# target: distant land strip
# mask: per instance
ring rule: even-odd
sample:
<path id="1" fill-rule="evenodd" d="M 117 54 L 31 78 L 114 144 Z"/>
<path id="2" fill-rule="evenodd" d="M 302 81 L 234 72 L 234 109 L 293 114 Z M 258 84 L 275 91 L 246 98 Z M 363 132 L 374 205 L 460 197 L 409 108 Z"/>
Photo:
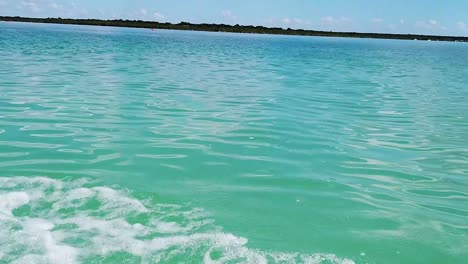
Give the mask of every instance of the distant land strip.
<path id="1" fill-rule="evenodd" d="M 386 39 L 409 40 L 434 41 L 468 42 L 468 37 L 454 36 L 421 35 L 413 34 L 398 34 L 376 33 L 343 32 L 323 31 L 310 30 L 272 27 L 245 25 L 209 24 L 205 23 L 201 24 L 194 24 L 187 22 L 181 22 L 177 24 L 156 22 L 152 21 L 132 20 L 124 20 L 120 19 L 114 20 L 84 19 L 54 18 L 33 18 L 14 16 L 0 16 L 0 21 L 9 22 L 49 23 L 56 24 L 68 24 L 83 25 L 102 26 L 123 27 L 138 28 L 159 29 L 182 30 L 198 31 L 221 32 L 241 33 L 264 34 L 287 35 L 330 37 L 365 38 Z"/>

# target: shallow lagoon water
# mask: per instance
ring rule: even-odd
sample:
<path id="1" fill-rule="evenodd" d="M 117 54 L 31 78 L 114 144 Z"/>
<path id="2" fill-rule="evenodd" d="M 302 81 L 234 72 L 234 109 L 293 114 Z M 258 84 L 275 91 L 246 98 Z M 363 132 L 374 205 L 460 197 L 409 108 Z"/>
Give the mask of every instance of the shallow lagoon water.
<path id="1" fill-rule="evenodd" d="M 34 24 L 0 23 L 0 263 L 373 263 L 466 263 L 468 255 L 468 44 L 457 43 L 275 36 Z"/>

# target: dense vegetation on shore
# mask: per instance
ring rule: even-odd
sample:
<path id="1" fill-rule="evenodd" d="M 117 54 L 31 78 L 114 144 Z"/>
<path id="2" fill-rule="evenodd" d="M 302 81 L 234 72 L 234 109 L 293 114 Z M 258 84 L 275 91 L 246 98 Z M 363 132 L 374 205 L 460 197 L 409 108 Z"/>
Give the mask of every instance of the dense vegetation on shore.
<path id="1" fill-rule="evenodd" d="M 23 22 L 42 23 L 69 24 L 105 26 L 143 28 L 182 30 L 204 31 L 243 33 L 268 34 L 293 35 L 315 36 L 338 37 L 367 38 L 392 39 L 422 40 L 441 41 L 445 41 L 468 42 L 468 37 L 444 36 L 426 35 L 404 34 L 367 33 L 349 32 L 338 32 L 294 29 L 272 28 L 260 26 L 255 26 L 216 24 L 194 24 L 186 22 L 182 22 L 177 24 L 148 21 L 134 20 L 109 20 L 87 19 L 74 19 L 52 18 L 42 18 L 12 17 L 0 16 L 1 21 Z"/>

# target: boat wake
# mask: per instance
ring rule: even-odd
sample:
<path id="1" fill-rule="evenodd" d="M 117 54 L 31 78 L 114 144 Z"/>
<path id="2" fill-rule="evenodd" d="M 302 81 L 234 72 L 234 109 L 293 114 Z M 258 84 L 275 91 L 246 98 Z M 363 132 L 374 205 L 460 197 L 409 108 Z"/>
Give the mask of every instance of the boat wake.
<path id="1" fill-rule="evenodd" d="M 159 203 L 156 197 L 147 197 L 141 200 L 127 191 L 116 188 L 99 186 L 88 180 L 59 180 L 42 177 L 14 177 L 0 179 L 0 258 L 11 263 L 92 263 L 110 262 L 143 263 L 168 262 L 219 263 L 354 263 L 350 260 L 339 258 L 332 254 L 315 254 L 309 255 L 293 253 L 265 252 L 247 247 L 248 239 L 223 232 L 221 228 L 216 226 L 203 209 L 191 208 L 187 206 Z"/>

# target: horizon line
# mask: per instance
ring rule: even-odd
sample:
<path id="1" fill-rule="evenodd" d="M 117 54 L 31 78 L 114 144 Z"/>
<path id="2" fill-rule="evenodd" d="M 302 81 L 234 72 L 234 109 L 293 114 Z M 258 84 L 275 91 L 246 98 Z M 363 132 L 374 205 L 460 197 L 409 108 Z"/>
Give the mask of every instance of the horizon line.
<path id="1" fill-rule="evenodd" d="M 34 17 L 12 16 L 4 16 L 0 15 L 0 21 L 9 22 L 22 22 L 60 24 L 64 24 L 51 22 L 53 20 L 58 22 L 63 21 L 72 22 L 67 24 L 89 25 L 96 26 L 127 27 L 130 28 L 152 28 L 139 25 L 140 26 L 120 25 L 112 24 L 108 25 L 92 24 L 87 24 L 73 23 L 74 21 L 78 22 L 82 21 L 111 22 L 129 22 L 147 24 L 174 26 L 192 26 L 199 27 L 203 26 L 226 27 L 233 29 L 238 28 L 263 29 L 271 32 L 249 32 L 227 31 L 225 32 L 240 33 L 266 34 L 281 35 L 289 35 L 341 37 L 363 38 L 367 37 L 372 38 L 399 39 L 404 40 L 410 40 L 415 37 L 422 37 L 426 39 L 413 39 L 416 40 L 428 40 L 462 42 L 468 42 L 468 36 L 434 35 L 410 33 L 392 33 L 370 32 L 346 31 L 331 31 L 298 28 L 270 27 L 259 25 L 234 24 L 214 23 L 195 23 L 184 21 L 180 21 L 179 23 L 152 21 L 137 19 L 126 19 L 118 18 L 108 19 L 86 18 L 74 18 L 52 17 Z M 186 30 L 217 32 L 223 32 L 218 30 L 200 30 L 196 28 L 185 29 L 181 28 L 159 28 L 162 29 Z M 41 21 L 33 21 L 35 20 L 43 20 Z M 406 37 L 404 38 L 397 38 L 399 37 Z"/>

